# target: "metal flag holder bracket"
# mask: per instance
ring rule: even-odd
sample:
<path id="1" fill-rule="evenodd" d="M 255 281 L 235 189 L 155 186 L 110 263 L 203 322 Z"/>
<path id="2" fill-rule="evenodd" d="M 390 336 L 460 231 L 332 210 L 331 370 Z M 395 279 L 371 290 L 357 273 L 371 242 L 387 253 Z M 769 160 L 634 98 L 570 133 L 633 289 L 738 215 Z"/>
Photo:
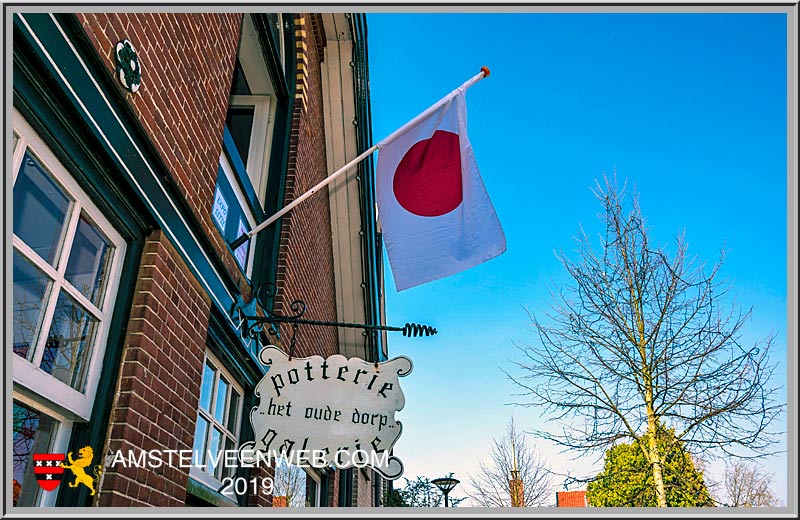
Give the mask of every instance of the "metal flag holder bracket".
<path id="1" fill-rule="evenodd" d="M 313 320 L 302 318 L 308 308 L 303 300 L 293 300 L 289 306 L 290 314 L 283 314 L 272 311 L 272 303 L 277 293 L 277 287 L 272 283 L 268 282 L 260 286 L 255 292 L 255 298 L 264 314 L 251 316 L 240 314 L 242 322 L 242 335 L 262 342 L 266 339 L 264 335 L 264 326 L 268 325 L 266 332 L 273 336 L 279 336 L 278 326 L 282 323 L 291 324 L 292 332 L 288 351 L 289 359 L 292 359 L 296 340 L 296 336 L 300 325 L 351 328 L 362 329 L 365 335 L 370 331 L 394 331 L 401 332 L 405 337 L 429 336 L 437 334 L 437 329 L 429 326 L 413 323 L 407 323 L 401 327 L 343 322 Z"/>

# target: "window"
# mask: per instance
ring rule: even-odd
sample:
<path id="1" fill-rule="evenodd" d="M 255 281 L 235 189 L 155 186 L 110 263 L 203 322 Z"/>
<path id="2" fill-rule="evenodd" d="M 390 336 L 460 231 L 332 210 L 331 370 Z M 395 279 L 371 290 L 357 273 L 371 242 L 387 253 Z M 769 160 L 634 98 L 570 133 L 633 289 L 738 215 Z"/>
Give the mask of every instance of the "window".
<path id="1" fill-rule="evenodd" d="M 247 177 L 252 185 L 257 200 L 263 203 L 266 191 L 269 161 L 276 107 L 275 98 L 276 94 L 264 56 L 258 34 L 251 15 L 246 15 L 243 20 L 241 37 L 232 84 L 226 121 L 226 125 L 234 141 L 236 150 L 246 171 Z M 279 20 L 282 15 L 275 15 Z"/>
<path id="2" fill-rule="evenodd" d="M 44 492 L 37 482 L 37 477 L 34 472 L 33 454 L 64 453 L 67 448 L 67 443 L 71 429 L 71 422 L 54 412 L 39 410 L 32 399 L 14 395 L 12 416 L 13 431 L 12 444 L 13 459 L 12 478 L 12 502 L 14 507 L 51 506 L 55 505 L 56 493 Z"/>
<path id="3" fill-rule="evenodd" d="M 16 137 L 13 159 L 14 175 L 13 198 L 13 326 L 14 380 L 78 417 L 87 420 L 91 412 L 115 298 L 125 243 L 31 128 L 15 113 L 14 124 Z"/>
<path id="4" fill-rule="evenodd" d="M 270 121 L 270 97 L 265 95 L 231 95 L 226 120 L 226 125 L 233 139 L 236 151 L 239 155 L 258 199 L 262 201 L 266 184 L 268 160 L 267 133 Z"/>
<path id="5" fill-rule="evenodd" d="M 238 449 L 238 444 L 242 411 L 242 389 L 222 366 L 215 357 L 207 353 L 202 375 L 200 399 L 194 439 L 192 476 L 214 489 L 218 489 L 223 479 L 234 475 L 236 467 L 225 465 L 226 453 L 230 454 Z"/>
<path id="6" fill-rule="evenodd" d="M 231 167 L 224 155 L 220 160 L 220 164 L 212 209 L 212 219 L 226 242 L 231 242 L 255 226 L 255 218 L 249 209 L 243 193 L 237 184 Z M 250 254 L 254 249 L 254 239 L 251 239 L 236 249 L 233 254 L 239 266 L 246 275 L 250 278 L 252 263 L 250 259 Z"/>
<path id="7" fill-rule="evenodd" d="M 49 453 L 53 443 L 53 439 L 59 423 L 52 418 L 15 400 L 13 404 L 13 505 L 19 507 L 37 505 L 42 489 L 37 485 L 36 478 L 33 472 L 32 455 L 36 453 Z"/>
<path id="8" fill-rule="evenodd" d="M 321 505 L 320 501 L 321 487 L 321 479 L 315 472 L 309 471 L 307 473 L 305 495 L 305 507 L 317 507 Z"/>
<path id="9" fill-rule="evenodd" d="M 234 240 L 263 220 L 267 197 L 270 161 L 278 99 L 265 58 L 253 17 L 258 15 L 246 15 L 243 19 L 241 40 L 235 64 L 223 139 L 223 146 L 212 214 L 214 221 L 226 242 L 230 244 Z M 253 237 L 248 244 L 233 251 L 239 266 L 249 279 L 252 274 L 252 257 L 257 237 Z M 278 31 L 282 43 L 282 27 L 272 27 L 272 23 L 282 20 L 282 15 L 272 15 L 269 30 L 273 32 Z M 274 41 L 275 37 L 272 33 L 269 41 Z"/>
<path id="10" fill-rule="evenodd" d="M 339 492 L 338 507 L 353 507 L 353 484 L 354 476 L 353 467 L 339 470 Z"/>

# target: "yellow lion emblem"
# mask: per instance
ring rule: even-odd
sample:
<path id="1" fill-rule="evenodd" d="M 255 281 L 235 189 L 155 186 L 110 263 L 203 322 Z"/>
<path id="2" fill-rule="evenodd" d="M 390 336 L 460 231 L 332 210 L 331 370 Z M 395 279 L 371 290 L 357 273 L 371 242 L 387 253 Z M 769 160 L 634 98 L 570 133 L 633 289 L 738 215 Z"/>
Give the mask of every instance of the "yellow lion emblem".
<path id="1" fill-rule="evenodd" d="M 68 484 L 71 488 L 75 488 L 80 484 L 87 486 L 91 491 L 90 496 L 95 495 L 94 484 L 99 481 L 102 470 L 102 466 L 96 465 L 94 469 L 94 479 L 86 473 L 85 468 L 90 466 L 94 455 L 93 450 L 90 446 L 85 446 L 78 451 L 79 459 L 73 460 L 72 452 L 69 452 L 67 456 L 69 464 L 62 464 L 63 469 L 70 469 L 73 473 L 75 477 L 74 482 Z"/>

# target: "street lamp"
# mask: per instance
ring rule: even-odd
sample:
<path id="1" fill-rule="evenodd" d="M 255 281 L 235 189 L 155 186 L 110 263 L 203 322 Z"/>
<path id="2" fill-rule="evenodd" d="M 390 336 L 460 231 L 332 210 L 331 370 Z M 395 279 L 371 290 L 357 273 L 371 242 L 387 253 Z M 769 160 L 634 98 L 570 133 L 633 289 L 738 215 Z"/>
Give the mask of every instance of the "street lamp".
<path id="1" fill-rule="evenodd" d="M 461 481 L 451 477 L 443 477 L 441 478 L 434 479 L 430 482 L 437 486 L 444 495 L 445 501 L 445 507 L 449 507 L 448 493 Z"/>

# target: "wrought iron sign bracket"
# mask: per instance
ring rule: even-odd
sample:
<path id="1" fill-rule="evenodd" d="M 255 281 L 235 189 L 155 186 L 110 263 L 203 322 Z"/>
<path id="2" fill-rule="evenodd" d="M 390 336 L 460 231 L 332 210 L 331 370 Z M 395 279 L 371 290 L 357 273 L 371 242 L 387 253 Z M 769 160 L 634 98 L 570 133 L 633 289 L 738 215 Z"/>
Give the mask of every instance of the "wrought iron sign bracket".
<path id="1" fill-rule="evenodd" d="M 273 307 L 272 302 L 277 292 L 276 285 L 267 282 L 255 291 L 255 298 L 265 315 L 245 315 L 243 309 L 239 309 L 239 317 L 242 321 L 242 336 L 266 343 L 265 333 L 275 337 L 279 335 L 278 326 L 282 323 L 291 324 L 292 330 L 292 336 L 290 341 L 289 354 L 290 359 L 293 354 L 297 332 L 300 325 L 305 325 L 362 329 L 364 336 L 371 331 L 394 331 L 401 332 L 405 337 L 429 336 L 437 334 L 437 329 L 429 326 L 412 323 L 407 323 L 401 327 L 343 322 L 313 320 L 302 318 L 308 308 L 303 300 L 293 300 L 289 306 L 290 314 L 283 314 L 270 311 Z"/>

